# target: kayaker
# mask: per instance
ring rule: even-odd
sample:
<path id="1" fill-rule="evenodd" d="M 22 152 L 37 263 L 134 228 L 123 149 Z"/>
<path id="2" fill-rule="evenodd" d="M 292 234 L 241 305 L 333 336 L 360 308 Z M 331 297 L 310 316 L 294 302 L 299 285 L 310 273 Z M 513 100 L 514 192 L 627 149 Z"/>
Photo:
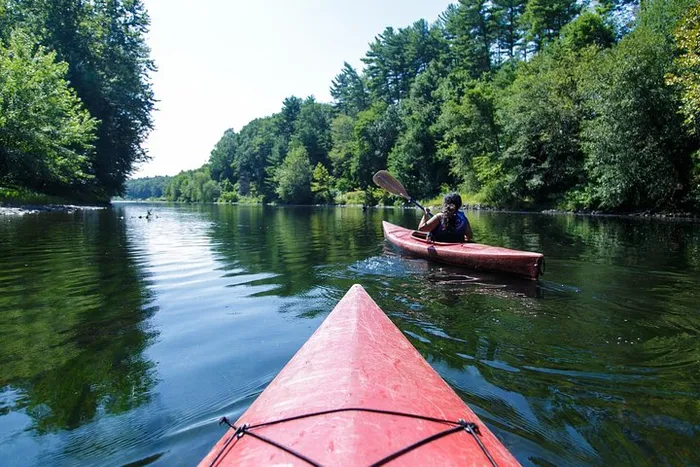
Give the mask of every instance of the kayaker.
<path id="1" fill-rule="evenodd" d="M 462 203 L 461 197 L 458 193 L 454 192 L 444 196 L 443 205 L 441 211 L 433 216 L 429 209 L 424 213 L 419 225 L 418 230 L 422 232 L 428 232 L 429 238 L 433 241 L 451 243 L 459 243 L 472 240 L 472 231 L 468 220 L 464 212 L 460 210 Z"/>

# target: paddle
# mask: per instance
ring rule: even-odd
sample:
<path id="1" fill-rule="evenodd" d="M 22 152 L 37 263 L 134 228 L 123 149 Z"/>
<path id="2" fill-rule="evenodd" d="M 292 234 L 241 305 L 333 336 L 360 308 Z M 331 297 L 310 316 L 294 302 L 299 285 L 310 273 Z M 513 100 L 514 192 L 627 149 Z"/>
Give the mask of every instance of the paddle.
<path id="1" fill-rule="evenodd" d="M 372 177 L 375 184 L 384 189 L 390 193 L 404 198 L 418 207 L 425 213 L 427 210 L 408 194 L 406 190 L 401 183 L 388 172 L 385 170 L 380 170 Z"/>

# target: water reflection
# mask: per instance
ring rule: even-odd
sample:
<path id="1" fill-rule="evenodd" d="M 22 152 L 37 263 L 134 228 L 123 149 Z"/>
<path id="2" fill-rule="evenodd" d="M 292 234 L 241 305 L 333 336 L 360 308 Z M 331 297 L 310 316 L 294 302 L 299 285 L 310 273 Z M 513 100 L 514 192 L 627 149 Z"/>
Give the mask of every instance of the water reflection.
<path id="1" fill-rule="evenodd" d="M 127 243 L 124 222 L 108 212 L 92 216 L 68 218 L 58 215 L 52 223 L 36 215 L 6 220 L 0 224 L 0 237 L 2 241 L 3 273 L 0 277 L 0 384 L 5 394 L 13 394 L 1 409 L 6 413 L 21 410 L 31 418 L 33 429 L 41 433 L 76 428 L 102 415 L 127 412 L 147 402 L 155 379 L 154 365 L 142 353 L 156 334 L 142 323 L 156 310 L 148 306 L 150 299 L 143 274 L 133 259 Z"/>
<path id="2" fill-rule="evenodd" d="M 360 282 L 427 359 L 493 429 L 524 465 L 700 463 L 694 447 L 700 422 L 700 346 L 697 337 L 700 332 L 700 225 L 625 219 L 473 212 L 468 214 L 476 237 L 485 243 L 541 252 L 547 256 L 547 274 L 538 282 L 456 268 L 400 255 L 382 240 L 381 220 L 411 227 L 419 222 L 416 210 L 240 206 L 148 206 L 158 218 L 139 219 L 146 207 L 126 204 L 102 213 L 30 216 L 0 221 L 0 455 L 15 464 L 63 463 L 76 464 L 194 464 L 223 432 L 215 423 L 217 416 L 237 417 L 268 384 L 353 283 Z"/>

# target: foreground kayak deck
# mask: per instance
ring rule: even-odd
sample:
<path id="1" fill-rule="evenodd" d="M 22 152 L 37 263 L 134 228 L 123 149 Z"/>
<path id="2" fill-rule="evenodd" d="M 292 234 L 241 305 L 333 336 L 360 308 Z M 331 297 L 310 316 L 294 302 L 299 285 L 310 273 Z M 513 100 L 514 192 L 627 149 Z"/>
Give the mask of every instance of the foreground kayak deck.
<path id="1" fill-rule="evenodd" d="M 539 253 L 521 251 L 475 243 L 449 243 L 429 242 L 418 232 L 383 221 L 383 227 L 385 238 L 394 245 L 417 256 L 449 264 L 480 270 L 508 273 L 536 280 L 543 271 L 544 256 Z"/>
<path id="2" fill-rule="evenodd" d="M 199 466 L 250 465 L 384 465 L 492 465 L 505 466 L 520 465 L 474 413 L 439 376 L 369 296 L 361 286 L 354 285 L 319 328 L 251 406 L 233 426 L 237 428 L 249 424 L 249 429 L 237 432 L 231 427 L 202 461 Z M 280 423 L 255 426 L 292 417 Z M 271 439 L 279 448 L 259 438 Z"/>

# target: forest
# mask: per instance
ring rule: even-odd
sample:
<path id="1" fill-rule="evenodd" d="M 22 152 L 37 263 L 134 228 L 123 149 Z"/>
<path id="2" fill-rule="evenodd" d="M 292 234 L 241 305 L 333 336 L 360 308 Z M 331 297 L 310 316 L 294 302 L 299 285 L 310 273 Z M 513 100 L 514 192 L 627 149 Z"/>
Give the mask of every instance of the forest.
<path id="1" fill-rule="evenodd" d="M 430 199 L 449 189 L 459 190 L 468 203 L 510 208 L 549 208 L 611 211 L 700 211 L 700 5 L 695 0 L 462 0 L 448 7 L 433 24 L 420 20 L 404 28 L 387 28 L 370 42 L 360 71 L 346 63 L 330 84 L 331 104 L 292 95 L 284 100 L 278 113 L 253 120 L 237 131 L 229 128 L 216 143 L 205 166 L 173 176 L 125 182 L 138 164 L 149 159 L 142 145 L 151 128 L 155 100 L 148 74 L 156 69 L 145 41 L 150 21 L 141 0 L 0 0 L 0 187 L 25 188 L 36 192 L 105 201 L 122 193 L 128 198 L 157 198 L 186 202 L 393 203 L 371 183 L 371 175 L 381 167 L 390 170 L 416 198 Z"/>
<path id="2" fill-rule="evenodd" d="M 156 69 L 145 41 L 150 19 L 141 0 L 0 0 L 0 188 L 28 190 L 35 193 L 63 196 L 68 199 L 107 203 L 110 198 L 123 192 L 125 182 L 138 163 L 148 159 L 142 144 L 152 127 L 152 112 L 155 101 L 148 74 Z"/>
<path id="3" fill-rule="evenodd" d="M 230 128 L 223 134 L 203 167 L 165 179 L 153 179 L 165 200 L 190 202 L 231 201 L 298 203 L 391 203 L 371 182 L 371 175 L 385 167 L 401 180 L 412 195 L 426 200 L 450 189 L 458 189 L 469 203 L 512 208 L 551 208 L 616 212 L 676 210 L 699 211 L 700 195 L 700 4 L 690 0 L 608 0 L 585 4 L 572 0 L 461 0 L 444 11 L 434 25 L 421 20 L 405 28 L 387 28 L 370 43 L 361 73 L 346 63 L 330 85 L 333 104 L 317 102 L 315 98 L 286 97 L 278 114 L 253 120 L 237 132 Z M 131 186 L 145 182 L 133 180 Z"/>
<path id="4" fill-rule="evenodd" d="M 208 163 L 196 170 L 183 172 L 174 177 L 130 182 L 130 186 L 155 184 L 165 200 L 190 202 L 231 201 L 297 203 L 392 203 L 370 180 L 376 170 L 386 168 L 399 178 L 415 198 L 430 199 L 449 189 L 458 189 L 469 203 L 512 208 L 551 208 L 613 212 L 679 210 L 699 211 L 700 195 L 700 5 L 695 0 L 606 0 L 583 4 L 575 0 L 461 0 L 444 11 L 433 25 L 421 20 L 405 28 L 387 28 L 368 45 L 361 72 L 346 63 L 330 85 L 333 104 L 317 102 L 315 98 L 286 97 L 278 114 L 254 119 L 238 131 L 227 130 L 213 148 Z"/>

